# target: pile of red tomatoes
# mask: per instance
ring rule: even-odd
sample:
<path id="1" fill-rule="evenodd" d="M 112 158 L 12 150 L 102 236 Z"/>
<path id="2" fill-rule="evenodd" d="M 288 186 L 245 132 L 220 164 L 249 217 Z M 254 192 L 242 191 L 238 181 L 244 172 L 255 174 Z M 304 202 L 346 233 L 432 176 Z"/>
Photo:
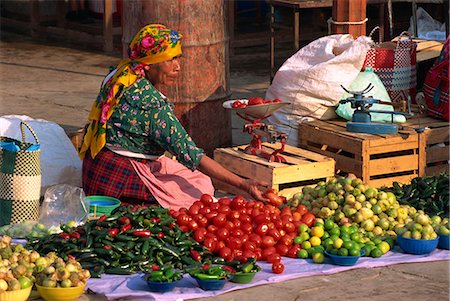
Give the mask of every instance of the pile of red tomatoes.
<path id="1" fill-rule="evenodd" d="M 234 101 L 231 106 L 233 107 L 231 108 L 244 108 L 248 106 L 265 104 L 274 103 L 280 103 L 281 101 L 282 100 L 275 98 L 277 99 L 271 100 L 266 100 L 260 97 L 252 97 L 250 98 L 249 98 L 247 103 L 244 102 L 239 100 Z"/>
<path id="2" fill-rule="evenodd" d="M 195 240 L 200 243 L 211 252 L 227 260 L 247 258 L 254 258 L 272 263 L 272 269 L 275 274 L 284 272 L 284 266 L 281 262 L 281 256 L 297 258 L 297 253 L 302 247 L 298 244 L 294 244 L 294 239 L 297 235 L 299 224 L 305 224 L 309 227 L 313 224 L 315 217 L 304 205 L 300 205 L 294 210 L 287 206 L 274 206 L 280 202 L 274 195 L 278 196 L 276 191 L 269 190 L 272 201 L 268 204 L 252 200 L 248 201 L 241 196 L 236 196 L 232 198 L 221 198 L 215 203 L 210 195 L 205 194 L 188 209 L 183 207 L 178 211 L 171 211 L 172 216 L 176 219 L 181 229 L 185 231 L 192 231 Z"/>

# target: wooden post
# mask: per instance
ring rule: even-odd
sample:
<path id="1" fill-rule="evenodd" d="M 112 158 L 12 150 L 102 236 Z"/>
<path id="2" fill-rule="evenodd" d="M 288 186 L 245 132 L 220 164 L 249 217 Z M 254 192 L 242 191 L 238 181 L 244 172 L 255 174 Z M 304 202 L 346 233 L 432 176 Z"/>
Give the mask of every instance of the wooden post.
<path id="1" fill-rule="evenodd" d="M 356 1 L 352 0 L 333 0 L 332 18 L 334 22 L 337 22 L 338 24 L 332 24 L 332 32 L 339 34 L 347 33 L 351 34 L 355 38 L 362 35 L 366 35 L 366 24 L 364 21 L 366 18 L 366 0 L 360 0 Z M 343 23 L 348 22 L 351 24 L 339 24 L 341 21 Z"/>
<path id="2" fill-rule="evenodd" d="M 127 58 L 128 56 L 127 52 L 129 44 L 134 36 L 141 27 L 145 24 L 141 21 L 142 17 L 143 5 L 143 0 L 128 0 L 123 2 L 122 19 L 122 54 L 123 58 Z"/>
<path id="3" fill-rule="evenodd" d="M 30 2 L 31 6 L 31 14 L 30 21 L 31 35 L 32 37 L 36 37 L 37 36 L 36 29 L 40 22 L 40 16 L 39 1 L 37 0 L 33 0 Z"/>
<path id="4" fill-rule="evenodd" d="M 104 48 L 104 52 L 112 52 L 113 48 L 113 26 L 112 5 L 112 0 L 104 0 L 103 24 Z"/>
<path id="5" fill-rule="evenodd" d="M 227 10 L 228 23 L 227 22 L 229 41 L 229 51 L 230 55 L 234 55 L 234 39 L 235 19 L 235 2 L 233 1 L 227 1 L 227 6 L 225 7 Z"/>

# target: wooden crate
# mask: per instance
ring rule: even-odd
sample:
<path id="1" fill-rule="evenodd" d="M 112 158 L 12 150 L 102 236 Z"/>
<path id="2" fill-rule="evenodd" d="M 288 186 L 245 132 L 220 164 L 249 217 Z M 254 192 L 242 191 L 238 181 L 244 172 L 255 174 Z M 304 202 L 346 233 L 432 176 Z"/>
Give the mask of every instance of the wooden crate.
<path id="1" fill-rule="evenodd" d="M 337 173 L 352 173 L 373 187 L 391 186 L 393 182 L 408 183 L 415 177 L 424 175 L 425 167 L 425 142 L 419 136 L 414 129 L 410 128 L 393 135 L 376 135 L 360 133 L 353 133 L 346 131 L 346 121 L 333 121 L 315 121 L 299 125 L 299 146 L 335 159 Z"/>
<path id="2" fill-rule="evenodd" d="M 286 145 L 285 150 L 281 155 L 286 159 L 286 163 L 269 162 L 262 158 L 244 153 L 244 150 L 247 145 L 242 146 L 227 148 L 219 148 L 214 151 L 214 160 L 218 162 L 226 168 L 236 174 L 244 178 L 250 178 L 267 182 L 269 187 L 279 190 L 289 187 L 294 187 L 308 185 L 315 181 L 325 180 L 335 175 L 335 164 L 334 159 L 303 149 Z M 245 192 L 220 181 L 214 180 L 214 186 L 218 189 L 232 194 L 239 195 L 248 196 Z M 280 143 L 263 143 L 264 148 L 269 151 L 280 148 Z"/>
<path id="3" fill-rule="evenodd" d="M 449 146 L 450 126 L 447 121 L 437 119 L 425 116 L 415 116 L 409 119 L 403 126 L 409 126 L 413 128 L 425 128 L 424 134 L 419 137 L 425 140 L 426 163 L 425 172 L 425 176 L 430 176 L 437 175 L 443 172 L 449 172 L 449 153 L 450 151 Z"/>

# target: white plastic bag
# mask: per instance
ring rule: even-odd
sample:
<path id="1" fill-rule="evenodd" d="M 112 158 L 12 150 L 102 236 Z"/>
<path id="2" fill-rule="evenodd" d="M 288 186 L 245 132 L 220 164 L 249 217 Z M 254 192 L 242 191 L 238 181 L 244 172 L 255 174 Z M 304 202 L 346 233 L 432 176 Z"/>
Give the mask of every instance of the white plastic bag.
<path id="1" fill-rule="evenodd" d="M 299 123 L 316 119 L 331 119 L 336 117 L 335 108 L 342 96 L 342 89 L 340 85 L 348 86 L 358 75 L 363 65 L 367 52 L 373 43 L 371 39 L 363 36 L 355 40 L 348 34 L 343 35 L 331 35 L 317 39 L 301 49 L 284 63 L 277 73 L 265 96 L 266 100 L 278 98 L 285 102 L 290 102 L 291 106 L 286 106 L 268 118 L 268 122 L 274 124 L 277 130 L 286 133 L 288 137 L 288 144 L 297 146 L 298 135 L 297 131 Z"/>
<path id="2" fill-rule="evenodd" d="M 345 87 L 350 91 L 363 91 L 370 83 L 374 86 L 372 90 L 364 95 L 366 97 L 370 96 L 383 102 L 391 102 L 389 95 L 379 77 L 373 72 L 371 68 L 366 68 L 365 72 L 360 72 L 356 79 L 351 83 L 349 87 Z M 339 104 L 336 110 L 338 116 L 351 121 L 354 110 L 349 102 L 344 104 Z M 370 113 L 372 122 L 392 122 L 392 114 L 374 113 Z M 393 105 L 377 104 L 373 104 L 370 109 L 373 110 L 394 111 Z M 405 116 L 401 115 L 393 115 L 394 117 L 393 121 L 400 123 L 406 122 Z M 345 99 L 352 96 L 354 96 L 344 91 L 341 99 Z"/>
<path id="3" fill-rule="evenodd" d="M 61 185 L 56 185 L 51 187 L 46 190 L 43 203 L 41 207 L 39 222 L 50 228 L 73 221 L 78 225 L 82 224 L 87 220 L 89 213 L 89 199 L 86 198 L 84 193 L 81 188 L 63 184 Z"/>
<path id="4" fill-rule="evenodd" d="M 419 7 L 416 12 L 417 20 L 417 37 L 422 39 L 431 40 L 437 40 L 444 41 L 446 40 L 446 36 L 445 23 L 442 23 L 434 19 L 421 7 Z M 414 34 L 413 25 L 414 27 L 413 16 L 410 19 L 410 26 L 408 32 L 412 35 Z"/>
<path id="5" fill-rule="evenodd" d="M 67 184 L 81 187 L 82 162 L 79 157 L 69 138 L 61 127 L 55 123 L 41 119 L 36 119 L 23 115 L 9 115 L 0 117 L 0 136 L 6 136 L 22 141 L 19 124 L 23 119 L 32 127 L 40 141 L 41 149 L 41 166 L 42 170 L 41 195 L 43 195 L 46 189 L 52 185 L 61 184 Z M 26 131 L 26 141 L 32 141 L 31 134 Z"/>

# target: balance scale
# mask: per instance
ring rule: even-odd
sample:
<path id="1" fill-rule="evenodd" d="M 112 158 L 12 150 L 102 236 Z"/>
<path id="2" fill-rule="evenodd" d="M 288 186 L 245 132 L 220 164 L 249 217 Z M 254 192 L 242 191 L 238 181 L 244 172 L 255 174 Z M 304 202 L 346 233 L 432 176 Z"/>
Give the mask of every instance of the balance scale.
<path id="1" fill-rule="evenodd" d="M 244 125 L 243 130 L 253 136 L 249 145 L 245 148 L 244 152 L 247 154 L 258 156 L 267 160 L 270 162 L 276 162 L 285 163 L 286 159 L 279 154 L 283 152 L 288 137 L 286 134 L 276 131 L 273 125 L 263 123 L 262 121 L 270 116 L 275 112 L 285 106 L 291 103 L 280 102 L 278 103 L 267 103 L 256 105 L 250 105 L 243 108 L 233 108 L 231 104 L 237 100 L 231 100 L 223 103 L 223 108 L 234 110 L 238 116 L 250 123 Z M 280 140 L 281 147 L 270 153 L 263 149 L 262 146 L 263 139 L 267 140 L 267 142 L 274 143 Z M 239 99 L 240 103 L 248 104 L 248 99 Z"/>
<path id="2" fill-rule="evenodd" d="M 352 121 L 347 122 L 346 128 L 348 132 L 375 134 L 397 134 L 399 129 L 398 125 L 394 123 L 394 115 L 414 116 L 411 110 L 411 101 L 408 96 L 407 107 L 408 112 L 389 111 L 379 110 L 369 110 L 373 104 L 378 104 L 393 105 L 389 102 L 385 102 L 375 99 L 371 96 L 365 98 L 364 94 L 370 92 L 374 86 L 370 83 L 366 88 L 361 91 L 350 91 L 341 85 L 342 88 L 348 93 L 354 95 L 346 99 L 340 100 L 340 104 L 350 103 L 352 108 L 355 110 L 352 116 Z M 372 122 L 371 117 L 371 113 L 376 113 L 391 114 L 391 123 L 382 123 Z"/>

